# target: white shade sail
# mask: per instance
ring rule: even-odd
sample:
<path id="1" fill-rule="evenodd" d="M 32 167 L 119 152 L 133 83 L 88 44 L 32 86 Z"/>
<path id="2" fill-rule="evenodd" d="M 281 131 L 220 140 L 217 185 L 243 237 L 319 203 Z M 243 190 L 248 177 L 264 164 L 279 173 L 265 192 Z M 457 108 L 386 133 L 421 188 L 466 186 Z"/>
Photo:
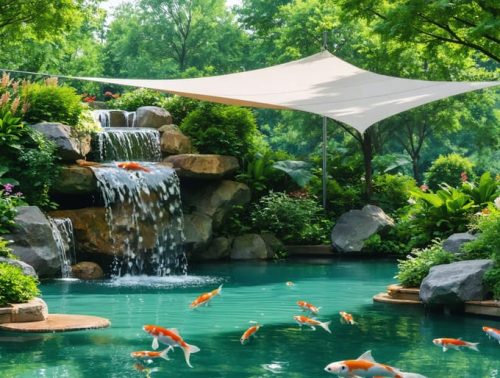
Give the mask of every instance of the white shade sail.
<path id="1" fill-rule="evenodd" d="M 226 75 L 189 79 L 164 80 L 126 79 L 79 77 L 77 79 L 137 87 L 147 88 L 197 99 L 234 105 L 280 109 L 293 109 L 318 114 L 344 123 L 362 132 L 375 123 L 396 114 L 427 103 L 462 93 L 499 85 L 499 82 L 457 82 L 414 80 L 392 77 L 373 73 L 354 66 L 325 51 L 306 58 L 267 68 Z"/>

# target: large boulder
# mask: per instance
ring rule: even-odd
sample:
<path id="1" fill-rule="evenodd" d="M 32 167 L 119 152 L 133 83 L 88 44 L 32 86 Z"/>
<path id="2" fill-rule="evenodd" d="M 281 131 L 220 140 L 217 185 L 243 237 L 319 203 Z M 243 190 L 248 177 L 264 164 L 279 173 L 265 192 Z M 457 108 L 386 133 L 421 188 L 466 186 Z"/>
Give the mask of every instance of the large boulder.
<path id="1" fill-rule="evenodd" d="M 478 300 L 482 300 L 486 294 L 482 284 L 483 274 L 494 265 L 493 260 L 469 260 L 448 264 L 438 265 L 431 268 L 429 273 L 424 279 L 420 287 L 420 298 L 425 304 L 434 305 L 446 305 L 451 306 L 461 304 L 466 301 Z"/>
<path id="2" fill-rule="evenodd" d="M 235 157 L 229 156 L 209 154 L 183 154 L 179 155 L 173 155 L 166 158 L 165 161 L 172 163 L 179 177 L 183 177 L 207 179 L 215 179 L 227 176 L 235 172 L 239 167 L 238 161 Z"/>
<path id="3" fill-rule="evenodd" d="M 84 280 L 93 280 L 100 279 L 104 277 L 104 273 L 101 267 L 97 264 L 93 262 L 83 261 L 72 266 L 71 272 L 73 277 Z"/>
<path id="4" fill-rule="evenodd" d="M 161 134 L 160 140 L 161 150 L 163 155 L 171 155 L 184 154 L 193 152 L 193 150 L 190 138 L 184 134 L 182 132 L 177 126 L 172 124 L 173 125 L 166 125 L 162 126 L 159 130 Z"/>
<path id="5" fill-rule="evenodd" d="M 283 242 L 276 237 L 274 233 L 268 232 L 262 232 L 261 235 L 262 238 L 266 244 L 268 251 L 268 258 L 273 258 L 278 255 L 281 254 L 285 253 L 286 249 L 286 248 Z"/>
<path id="6" fill-rule="evenodd" d="M 200 187 L 198 184 L 196 187 L 187 187 L 183 192 L 183 205 L 187 210 L 192 208 L 199 212 L 210 216 L 213 220 L 214 229 L 220 227 L 229 211 L 235 206 L 243 205 L 249 202 L 251 197 L 251 193 L 249 187 L 242 183 L 227 180 L 223 180 Z"/>
<path id="7" fill-rule="evenodd" d="M 185 244 L 187 244 L 189 249 L 195 251 L 199 251 L 207 247 L 212 238 L 212 219 L 208 216 L 204 214 L 195 211 L 195 212 L 188 214 L 184 214 L 184 226 Z"/>
<path id="8" fill-rule="evenodd" d="M 376 206 L 371 205 L 367 205 L 361 210 L 352 210 L 341 215 L 337 221 L 332 231 L 331 236 L 332 245 L 335 250 L 342 252 L 360 252 L 363 248 L 365 240 L 382 229 L 389 226 L 394 226 L 393 219 L 386 215 L 382 209 Z"/>
<path id="9" fill-rule="evenodd" d="M 47 218 L 38 207 L 32 206 L 18 207 L 18 213 L 15 218 L 15 222 L 17 226 L 14 232 L 3 237 L 14 242 L 8 246 L 13 249 L 13 252 L 19 259 L 32 266 L 40 277 L 54 277 L 60 274 L 61 267 L 58 249 L 49 220 Z"/>
<path id="10" fill-rule="evenodd" d="M 83 167 L 76 165 L 63 165 L 61 167 L 60 174 L 56 182 L 51 189 L 54 193 L 69 194 L 88 194 L 97 192 L 97 180 L 91 168 L 87 167 Z"/>
<path id="11" fill-rule="evenodd" d="M 460 253 L 462 245 L 466 243 L 477 239 L 476 236 L 467 232 L 468 233 L 457 233 L 453 234 L 443 241 L 443 249 L 449 252 L 454 253 Z"/>
<path id="12" fill-rule="evenodd" d="M 203 250 L 199 250 L 193 257 L 194 259 L 201 260 L 218 260 L 223 259 L 229 257 L 230 253 L 231 245 L 232 240 L 228 238 L 224 237 L 218 237 L 213 239 L 207 248 Z"/>
<path id="13" fill-rule="evenodd" d="M 30 126 L 44 135 L 45 137 L 56 144 L 58 156 L 64 161 L 74 161 L 78 159 L 82 159 L 90 152 L 91 146 L 91 137 L 88 135 L 78 137 L 72 136 L 72 132 L 71 127 L 60 123 L 48 123 L 44 122 Z"/>
<path id="14" fill-rule="evenodd" d="M 160 107 L 152 106 L 145 106 L 137 109 L 136 114 L 136 123 L 137 127 L 143 127 L 154 128 L 158 129 L 162 126 L 172 124 L 172 117 L 168 111 Z"/>
<path id="15" fill-rule="evenodd" d="M 237 237 L 234 239 L 230 254 L 231 258 L 237 260 L 260 259 L 267 259 L 270 254 L 269 249 L 261 235 L 257 234 L 246 234 Z"/>
<path id="16" fill-rule="evenodd" d="M 37 278 L 37 274 L 34 268 L 30 265 L 20 260 L 7 258 L 3 257 L 0 257 L 0 263 L 4 263 L 21 268 L 24 274 L 30 276 Z"/>

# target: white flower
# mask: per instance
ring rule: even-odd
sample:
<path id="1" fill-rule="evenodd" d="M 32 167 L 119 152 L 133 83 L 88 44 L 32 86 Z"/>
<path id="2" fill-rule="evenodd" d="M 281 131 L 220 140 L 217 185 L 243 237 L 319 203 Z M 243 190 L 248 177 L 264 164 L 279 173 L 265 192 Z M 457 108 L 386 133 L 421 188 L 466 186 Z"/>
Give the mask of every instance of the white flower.
<path id="1" fill-rule="evenodd" d="M 500 196 L 498 197 L 494 200 L 494 205 L 495 203 L 496 208 L 500 210 Z"/>

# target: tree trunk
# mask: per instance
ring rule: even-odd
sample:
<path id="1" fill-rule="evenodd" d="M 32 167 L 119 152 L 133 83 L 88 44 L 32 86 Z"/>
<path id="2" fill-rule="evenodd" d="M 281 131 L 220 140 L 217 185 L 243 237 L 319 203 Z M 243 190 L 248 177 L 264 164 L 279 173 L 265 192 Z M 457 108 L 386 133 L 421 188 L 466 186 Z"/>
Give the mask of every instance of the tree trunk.
<path id="1" fill-rule="evenodd" d="M 367 130 L 364 134 L 362 140 L 362 148 L 364 165 L 365 173 L 365 190 L 366 200 L 370 201 L 372 193 L 372 160 L 373 156 L 372 145 L 372 136 L 370 130 Z"/>
<path id="2" fill-rule="evenodd" d="M 416 155 L 417 156 L 411 155 L 413 174 L 413 176 L 416 182 L 418 183 L 420 182 L 420 178 L 419 165 L 418 166 L 419 161 L 419 157 L 420 156 Z"/>

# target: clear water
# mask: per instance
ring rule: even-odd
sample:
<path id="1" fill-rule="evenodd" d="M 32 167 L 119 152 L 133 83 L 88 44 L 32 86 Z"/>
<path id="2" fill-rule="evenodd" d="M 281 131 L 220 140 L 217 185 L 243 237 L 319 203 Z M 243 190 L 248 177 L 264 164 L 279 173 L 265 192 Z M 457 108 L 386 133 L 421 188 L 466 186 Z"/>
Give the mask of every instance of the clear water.
<path id="1" fill-rule="evenodd" d="M 61 280 L 43 284 L 42 291 L 51 313 L 92 314 L 109 318 L 113 322 L 109 329 L 38 335 L 0 333 L 0 374 L 1 378 L 20 377 L 147 377 L 146 371 L 138 372 L 134 366 L 136 362 L 129 355 L 131 351 L 151 350 L 151 338 L 141 328 L 146 323 L 178 328 L 185 341 L 201 348 L 200 352 L 192 355 L 193 370 L 186 366 L 180 349 L 170 353 L 171 361 L 157 360 L 144 366 L 160 369 L 150 377 L 329 377 L 323 370 L 329 362 L 356 357 L 370 348 L 376 360 L 408 371 L 441 378 L 478 377 L 498 377 L 500 368 L 500 345 L 487 338 L 480 329 L 484 324 L 500 329 L 500 321 L 486 318 L 425 313 L 421 308 L 374 304 L 371 297 L 392 282 L 396 267 L 394 262 L 374 261 L 316 260 L 304 262 L 210 264 L 192 268 L 188 277 L 123 277 L 115 281 L 105 281 L 96 283 Z M 321 307 L 320 320 L 332 320 L 332 334 L 319 330 L 299 329 L 291 317 L 301 314 L 294 302 L 302 299 Z M 479 342 L 480 353 L 468 350 L 443 352 L 431 343 L 437 337 L 461 337 L 465 340 Z M 211 306 L 190 310 L 187 306 L 201 293 L 216 288 L 220 283 L 224 284 L 222 295 L 213 299 Z M 242 347 L 238 340 L 252 319 L 263 324 L 257 337 Z M 359 323 L 354 326 L 340 324 L 338 312 L 342 310 L 352 313 Z M 294 287 L 285 286 L 286 281 L 294 281 Z"/>

